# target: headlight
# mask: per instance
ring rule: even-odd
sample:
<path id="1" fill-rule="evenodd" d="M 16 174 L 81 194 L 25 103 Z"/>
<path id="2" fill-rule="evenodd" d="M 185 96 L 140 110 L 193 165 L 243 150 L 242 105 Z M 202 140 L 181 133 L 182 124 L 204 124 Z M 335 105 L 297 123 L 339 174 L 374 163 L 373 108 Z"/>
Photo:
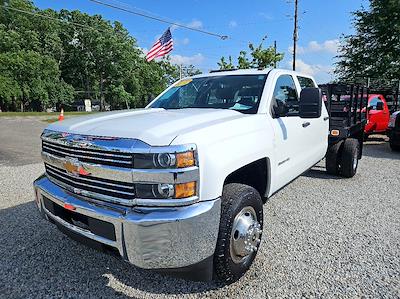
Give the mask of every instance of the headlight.
<path id="1" fill-rule="evenodd" d="M 196 165 L 194 151 L 186 151 L 188 152 L 176 153 L 161 153 L 139 154 L 134 154 L 134 168 L 139 169 L 156 169 L 179 168 L 183 168 L 192 166 Z"/>
<path id="2" fill-rule="evenodd" d="M 136 195 L 138 198 L 149 199 L 181 199 L 191 197 L 196 195 L 196 182 L 187 182 L 189 183 L 175 184 L 167 184 L 163 183 L 157 184 L 136 184 Z"/>

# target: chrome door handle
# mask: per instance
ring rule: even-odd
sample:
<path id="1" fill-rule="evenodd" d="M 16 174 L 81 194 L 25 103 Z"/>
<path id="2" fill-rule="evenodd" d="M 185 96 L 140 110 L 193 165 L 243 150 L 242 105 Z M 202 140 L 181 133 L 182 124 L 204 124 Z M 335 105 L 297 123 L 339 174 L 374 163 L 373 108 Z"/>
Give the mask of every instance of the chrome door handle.
<path id="1" fill-rule="evenodd" d="M 324 117 L 323 120 L 325 121 L 329 120 L 329 117 Z"/>
<path id="2" fill-rule="evenodd" d="M 310 124 L 310 122 L 305 122 L 301 125 L 305 128 L 308 127 Z"/>

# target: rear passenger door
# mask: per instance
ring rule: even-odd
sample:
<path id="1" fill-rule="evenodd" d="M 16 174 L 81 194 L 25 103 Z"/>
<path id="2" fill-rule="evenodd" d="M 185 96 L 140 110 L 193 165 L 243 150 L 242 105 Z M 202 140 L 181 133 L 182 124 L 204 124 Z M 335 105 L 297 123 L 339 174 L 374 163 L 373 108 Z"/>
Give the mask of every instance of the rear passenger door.
<path id="1" fill-rule="evenodd" d="M 317 118 L 307 119 L 303 119 L 303 127 L 305 123 L 307 125 L 301 133 L 305 142 L 304 160 L 308 163 L 306 166 L 307 168 L 312 166 L 322 159 L 325 155 L 327 150 L 329 131 L 329 121 L 328 114 L 326 110 L 325 105 L 323 105 L 322 110 L 321 117 Z M 304 77 L 300 76 L 296 76 L 297 78 L 300 90 L 311 87 L 312 88 L 318 87 L 311 78 Z"/>

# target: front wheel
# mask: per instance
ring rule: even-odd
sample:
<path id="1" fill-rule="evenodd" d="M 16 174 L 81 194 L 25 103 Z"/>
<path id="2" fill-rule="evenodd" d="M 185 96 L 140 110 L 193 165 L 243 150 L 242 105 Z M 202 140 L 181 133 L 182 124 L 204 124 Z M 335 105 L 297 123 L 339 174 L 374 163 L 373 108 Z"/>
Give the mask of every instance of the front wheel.
<path id="1" fill-rule="evenodd" d="M 256 255 L 261 241 L 263 222 L 263 206 L 260 194 L 253 187 L 243 184 L 234 183 L 224 186 L 221 204 L 221 216 L 220 225 L 214 260 L 214 267 L 216 278 L 221 281 L 230 282 L 238 280 L 250 267 Z"/>

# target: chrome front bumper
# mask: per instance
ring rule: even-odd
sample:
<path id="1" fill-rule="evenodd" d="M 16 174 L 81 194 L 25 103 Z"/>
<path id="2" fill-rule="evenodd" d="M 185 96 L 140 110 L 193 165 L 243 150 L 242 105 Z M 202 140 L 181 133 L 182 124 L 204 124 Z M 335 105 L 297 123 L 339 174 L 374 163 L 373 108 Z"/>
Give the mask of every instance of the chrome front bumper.
<path id="1" fill-rule="evenodd" d="M 96 241 L 116 249 L 122 257 L 131 263 L 141 268 L 148 269 L 173 269 L 186 267 L 193 265 L 211 257 L 214 253 L 219 230 L 220 214 L 220 199 L 199 202 L 192 205 L 180 207 L 123 207 L 86 198 L 73 194 L 53 183 L 46 176 L 41 176 L 34 183 L 37 204 L 42 215 L 48 219 L 80 236 Z M 51 213 L 44 205 L 44 197 L 52 203 L 62 207 L 67 203 L 76 209 L 72 212 L 113 224 L 115 231 L 115 240 L 111 240 L 98 235 L 89 230 L 73 224 Z"/>

